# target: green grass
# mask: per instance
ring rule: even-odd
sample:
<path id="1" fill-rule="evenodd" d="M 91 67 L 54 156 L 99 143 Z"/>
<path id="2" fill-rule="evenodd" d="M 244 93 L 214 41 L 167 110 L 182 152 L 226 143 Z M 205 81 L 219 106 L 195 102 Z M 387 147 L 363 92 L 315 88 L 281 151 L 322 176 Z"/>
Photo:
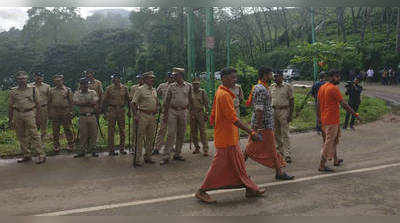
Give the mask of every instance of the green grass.
<path id="1" fill-rule="evenodd" d="M 21 154 L 17 140 L 16 142 L 15 132 L 8 129 L 8 118 L 4 115 L 7 113 L 2 113 L 4 116 L 0 116 L 0 157 L 12 157 Z M 363 97 L 359 110 L 360 115 L 364 122 L 370 122 L 378 119 L 390 111 L 384 100 L 366 97 Z M 308 98 L 306 105 L 297 118 L 294 119 L 292 123 L 290 123 L 290 132 L 299 132 L 311 130 L 315 127 L 315 116 L 314 103 L 312 98 Z M 305 98 L 304 90 L 295 90 L 295 114 L 300 108 Z M 243 108 L 241 119 L 246 123 L 249 123 L 251 119 L 251 110 L 248 108 Z M 45 146 L 45 150 L 48 155 L 53 155 L 53 144 L 51 139 L 49 139 L 44 142 Z M 100 121 L 102 132 L 107 139 L 107 129 L 106 120 L 101 116 Z M 104 150 L 106 149 L 107 142 L 99 135 L 98 148 Z M 206 132 L 209 140 L 213 140 L 213 129 L 207 124 Z M 74 117 L 73 121 L 74 133 L 76 134 L 78 123 L 77 124 L 78 119 Z M 189 124 L 185 136 L 185 141 L 189 143 L 190 129 Z M 341 108 L 341 122 L 344 123 L 345 114 L 344 110 Z M 62 136 L 60 142 L 63 148 L 67 143 L 65 138 Z M 117 146 L 119 140 L 118 131 L 116 131 L 115 141 Z M 52 130 L 49 124 L 48 133 L 49 138 L 51 138 Z M 126 132 L 126 145 L 128 145 L 128 130 Z M 241 136 L 245 138 L 246 134 L 241 130 Z M 128 120 L 126 122 L 126 129 L 128 129 Z"/>

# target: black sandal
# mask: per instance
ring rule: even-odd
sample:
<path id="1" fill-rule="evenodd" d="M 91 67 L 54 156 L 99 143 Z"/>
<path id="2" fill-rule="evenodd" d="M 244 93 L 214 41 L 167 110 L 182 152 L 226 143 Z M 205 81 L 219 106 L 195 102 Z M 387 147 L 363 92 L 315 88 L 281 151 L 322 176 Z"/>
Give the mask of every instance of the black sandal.
<path id="1" fill-rule="evenodd" d="M 334 170 L 328 167 L 323 167 L 325 168 L 321 169 L 319 167 L 318 171 L 323 172 L 334 172 Z"/>
<path id="2" fill-rule="evenodd" d="M 344 161 L 342 160 L 344 159 L 338 159 L 338 162 L 334 164 L 334 166 L 338 166 L 342 165 Z"/>

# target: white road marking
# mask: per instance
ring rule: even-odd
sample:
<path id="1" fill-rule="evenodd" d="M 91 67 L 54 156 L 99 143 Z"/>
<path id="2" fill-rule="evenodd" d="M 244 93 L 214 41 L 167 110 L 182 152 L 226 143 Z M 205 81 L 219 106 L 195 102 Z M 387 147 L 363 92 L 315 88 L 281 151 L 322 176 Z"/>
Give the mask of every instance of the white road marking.
<path id="1" fill-rule="evenodd" d="M 104 205 L 92 207 L 66 210 L 41 214 L 36 216 L 59 216 L 91 212 L 110 209 L 148 204 L 177 200 L 192 198 L 194 199 L 194 194 L 186 194 L 182 195 L 166 197 L 153 199 L 136 201 L 129 202 L 116 204 Z M 313 176 L 301 178 L 290 181 L 282 181 L 267 183 L 259 185 L 259 187 L 266 187 L 294 183 L 313 180 L 333 177 L 355 173 L 359 173 L 371 171 L 400 166 L 400 163 L 395 163 L 393 164 L 383 165 L 367 168 L 352 170 L 341 172 L 336 172 L 328 174 L 324 174 Z M 208 192 L 211 194 L 221 194 L 233 191 L 234 190 L 220 190 L 216 191 Z M 233 189 L 236 190 L 244 190 L 243 189 Z"/>

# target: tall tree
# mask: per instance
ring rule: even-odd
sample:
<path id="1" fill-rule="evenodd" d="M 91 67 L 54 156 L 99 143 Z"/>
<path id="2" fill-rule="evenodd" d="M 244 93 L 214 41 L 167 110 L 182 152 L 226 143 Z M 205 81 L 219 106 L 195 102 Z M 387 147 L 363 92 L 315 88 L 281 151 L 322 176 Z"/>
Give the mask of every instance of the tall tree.
<path id="1" fill-rule="evenodd" d="M 397 52 L 400 53 L 400 7 L 398 7 L 397 10 L 397 33 L 396 44 Z"/>

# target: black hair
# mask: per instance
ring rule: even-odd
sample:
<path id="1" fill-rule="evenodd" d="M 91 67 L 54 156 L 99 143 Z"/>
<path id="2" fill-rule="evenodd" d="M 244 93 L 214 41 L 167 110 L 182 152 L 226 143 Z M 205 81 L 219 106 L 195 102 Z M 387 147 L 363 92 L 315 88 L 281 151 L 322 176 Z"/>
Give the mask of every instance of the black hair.
<path id="1" fill-rule="evenodd" d="M 237 70 L 235 68 L 229 67 L 225 67 L 227 68 L 223 68 L 220 72 L 221 78 L 227 75 L 229 75 L 233 73 L 237 73 Z"/>
<path id="2" fill-rule="evenodd" d="M 263 67 L 263 66 L 259 68 L 258 73 L 258 78 L 261 79 L 263 78 L 264 74 L 267 74 L 272 72 L 272 69 L 271 68 Z"/>
<path id="3" fill-rule="evenodd" d="M 340 76 L 340 72 L 339 71 L 335 69 L 331 69 L 328 73 L 328 76 L 331 77 L 337 75 L 335 76 Z"/>

